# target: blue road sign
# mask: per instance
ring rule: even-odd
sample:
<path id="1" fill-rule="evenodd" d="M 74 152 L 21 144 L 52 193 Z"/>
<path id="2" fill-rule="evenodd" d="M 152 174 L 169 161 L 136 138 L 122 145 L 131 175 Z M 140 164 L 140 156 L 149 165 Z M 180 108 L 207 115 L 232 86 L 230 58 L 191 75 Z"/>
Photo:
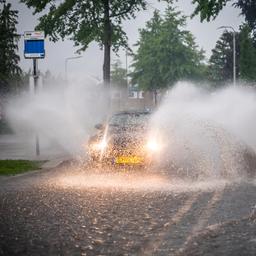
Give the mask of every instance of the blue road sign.
<path id="1" fill-rule="evenodd" d="M 30 32 L 25 32 L 24 35 L 24 57 L 27 58 L 43 58 L 45 57 L 44 38 L 44 32 L 42 31 L 34 31 Z"/>

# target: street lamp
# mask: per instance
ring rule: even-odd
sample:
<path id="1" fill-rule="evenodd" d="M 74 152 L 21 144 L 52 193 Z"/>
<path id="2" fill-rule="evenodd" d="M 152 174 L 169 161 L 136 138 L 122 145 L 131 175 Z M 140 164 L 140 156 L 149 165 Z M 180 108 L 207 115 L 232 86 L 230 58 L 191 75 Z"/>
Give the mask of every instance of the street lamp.
<path id="1" fill-rule="evenodd" d="M 77 55 L 79 56 L 67 57 L 65 60 L 65 81 L 67 81 L 67 65 L 69 60 L 77 59 L 83 57 L 81 55 Z"/>
<path id="2" fill-rule="evenodd" d="M 235 87 L 236 83 L 236 33 L 235 29 L 231 26 L 222 26 L 217 29 L 231 29 L 233 32 L 233 84 Z"/>

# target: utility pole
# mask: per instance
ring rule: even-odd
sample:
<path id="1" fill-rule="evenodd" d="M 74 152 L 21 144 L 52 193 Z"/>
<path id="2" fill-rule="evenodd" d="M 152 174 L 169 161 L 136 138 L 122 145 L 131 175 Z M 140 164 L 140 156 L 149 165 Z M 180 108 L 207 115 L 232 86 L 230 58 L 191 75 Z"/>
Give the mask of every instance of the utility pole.
<path id="1" fill-rule="evenodd" d="M 236 86 L 236 33 L 235 29 L 231 26 L 222 26 L 217 29 L 231 29 L 233 34 L 233 85 Z"/>

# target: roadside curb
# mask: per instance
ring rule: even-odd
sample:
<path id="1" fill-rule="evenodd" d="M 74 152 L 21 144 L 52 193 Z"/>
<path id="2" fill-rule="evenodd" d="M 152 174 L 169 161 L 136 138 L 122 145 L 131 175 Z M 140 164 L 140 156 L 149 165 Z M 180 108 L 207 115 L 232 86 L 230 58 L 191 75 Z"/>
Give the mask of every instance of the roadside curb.
<path id="1" fill-rule="evenodd" d="M 47 161 L 42 165 L 41 169 L 50 169 L 55 168 L 62 164 L 62 163 L 71 159 L 71 157 L 62 157 L 60 158 L 53 159 L 49 160 L 45 160 Z"/>

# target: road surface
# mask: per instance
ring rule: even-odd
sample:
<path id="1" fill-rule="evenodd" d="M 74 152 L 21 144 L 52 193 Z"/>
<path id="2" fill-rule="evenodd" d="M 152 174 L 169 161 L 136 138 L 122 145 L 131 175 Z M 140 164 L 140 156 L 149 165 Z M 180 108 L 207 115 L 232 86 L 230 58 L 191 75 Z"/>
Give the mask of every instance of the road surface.
<path id="1" fill-rule="evenodd" d="M 212 230 L 216 230 L 216 227 L 224 227 L 235 221 L 250 216 L 256 203 L 256 184 L 254 180 L 246 181 L 209 180 L 205 181 L 191 182 L 168 178 L 155 172 L 150 173 L 119 170 L 115 172 L 97 170 L 91 171 L 74 163 L 67 163 L 55 169 L 0 180 L 0 255 L 127 255 L 190 255 L 190 247 L 195 255 L 241 255 L 255 255 L 256 249 L 256 223 L 252 220 L 248 220 L 246 228 L 238 233 L 234 230 L 214 243 L 210 241 L 219 237 L 218 231 L 211 235 Z M 226 233 L 220 229 L 222 236 Z M 243 237 L 244 244 L 240 243 Z M 205 232 L 209 235 L 204 236 Z"/>

